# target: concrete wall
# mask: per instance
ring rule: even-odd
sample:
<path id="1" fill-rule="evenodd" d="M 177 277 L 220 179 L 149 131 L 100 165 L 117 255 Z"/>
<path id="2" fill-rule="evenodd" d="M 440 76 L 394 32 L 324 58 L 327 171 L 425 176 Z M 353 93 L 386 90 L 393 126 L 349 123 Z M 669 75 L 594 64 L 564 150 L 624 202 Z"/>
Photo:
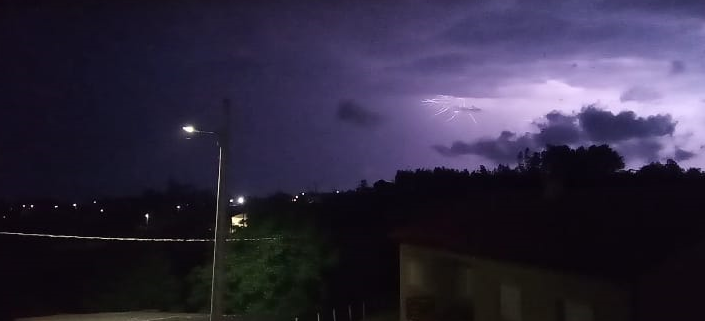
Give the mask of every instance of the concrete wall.
<path id="1" fill-rule="evenodd" d="M 630 320 L 631 298 L 629 292 L 602 281 L 588 278 L 557 273 L 548 270 L 478 258 L 458 255 L 448 252 L 401 244 L 400 249 L 400 321 L 408 321 L 406 303 L 408 298 L 429 298 L 433 300 L 434 315 L 426 320 L 411 320 L 415 321 L 508 321 L 500 314 L 500 287 L 519 289 L 520 296 L 518 312 L 521 316 L 521 321 L 569 321 L 573 315 L 564 317 L 558 315 L 567 301 L 571 306 L 580 305 L 589 307 L 592 312 L 592 320 L 607 321 L 623 321 Z"/>

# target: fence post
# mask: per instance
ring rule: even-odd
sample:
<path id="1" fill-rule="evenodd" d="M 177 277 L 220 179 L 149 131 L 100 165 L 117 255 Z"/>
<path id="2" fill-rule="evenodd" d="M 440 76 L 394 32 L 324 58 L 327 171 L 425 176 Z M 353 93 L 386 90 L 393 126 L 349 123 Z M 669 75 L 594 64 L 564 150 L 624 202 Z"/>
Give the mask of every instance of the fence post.
<path id="1" fill-rule="evenodd" d="M 352 305 L 348 304 L 348 311 L 349 321 L 352 321 L 352 317 L 351 306 Z"/>
<path id="2" fill-rule="evenodd" d="M 335 308 L 332 309 L 333 317 L 333 321 L 336 321 L 336 313 Z"/>
<path id="3" fill-rule="evenodd" d="M 320 321 L 320 312 L 317 312 L 317 321 Z"/>

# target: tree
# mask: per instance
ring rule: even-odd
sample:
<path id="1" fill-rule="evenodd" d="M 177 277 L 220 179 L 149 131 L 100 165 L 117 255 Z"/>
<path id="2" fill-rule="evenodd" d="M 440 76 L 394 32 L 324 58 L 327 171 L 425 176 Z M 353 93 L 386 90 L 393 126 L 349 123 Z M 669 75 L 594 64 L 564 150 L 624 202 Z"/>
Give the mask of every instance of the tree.
<path id="1" fill-rule="evenodd" d="M 553 146 L 549 145 L 540 155 L 540 160 L 531 160 L 532 163 L 538 162 L 542 172 L 561 177 L 589 177 L 602 176 L 614 173 L 618 170 L 623 169 L 625 165 L 621 156 L 607 145 L 603 145 L 597 146 L 593 145 L 587 148 L 583 147 L 572 149 L 568 146 Z"/>
<path id="2" fill-rule="evenodd" d="M 334 265 L 336 258 L 334 252 L 310 216 L 300 213 L 284 213 L 284 215 L 269 215 L 269 213 L 251 213 L 246 227 L 235 232 L 232 237 L 244 240 L 229 242 L 226 263 L 226 282 L 225 305 L 226 313 L 252 313 L 256 314 L 297 315 L 311 308 L 321 300 L 324 292 L 323 279 L 327 270 Z M 193 293 L 189 304 L 203 308 L 207 305 L 210 293 L 211 265 L 196 268 L 191 278 L 194 285 Z"/>

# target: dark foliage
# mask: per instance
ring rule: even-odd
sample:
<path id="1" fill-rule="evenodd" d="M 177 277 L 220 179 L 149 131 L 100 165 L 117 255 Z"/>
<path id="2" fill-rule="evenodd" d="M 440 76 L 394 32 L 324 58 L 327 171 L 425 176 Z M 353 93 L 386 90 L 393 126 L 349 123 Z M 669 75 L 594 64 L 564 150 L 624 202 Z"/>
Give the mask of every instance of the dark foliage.
<path id="1" fill-rule="evenodd" d="M 395 241 L 391 236 L 397 229 L 422 223 L 428 228 L 450 222 L 463 233 L 491 243 L 500 239 L 497 235 L 511 236 L 506 241 L 543 245 L 564 259 L 565 269 L 574 268 L 598 248 L 617 262 L 624 262 L 616 272 L 620 277 L 637 275 L 646 267 L 702 239 L 704 225 L 700 201 L 705 185 L 705 174 L 698 169 L 683 170 L 674 160 L 646 165 L 638 170 L 624 171 L 622 158 L 606 145 L 574 149 L 563 146 L 550 146 L 544 151 L 525 150 L 518 154 L 516 166 L 502 165 L 492 170 L 483 166 L 473 171 L 442 168 L 398 171 L 392 182 L 378 181 L 371 185 L 364 181 L 354 190 L 337 193 L 308 193 L 298 196 L 279 194 L 266 198 L 249 200 L 245 208 L 251 229 L 241 235 L 262 236 L 274 234 L 313 240 L 305 246 L 282 244 L 267 246 L 241 244 L 232 247 L 232 251 L 243 254 L 233 264 L 251 269 L 268 266 L 272 269 L 259 271 L 258 289 L 273 289 L 263 301 L 251 300 L 236 295 L 260 295 L 259 290 L 231 295 L 235 311 L 299 313 L 365 301 L 370 312 L 377 306 L 395 306 L 398 300 L 398 255 Z M 188 280 L 195 268 L 206 265 L 211 257 L 209 244 L 120 244 L 100 242 L 37 240 L 2 236 L 0 275 L 3 279 L 3 309 L 19 315 L 144 308 L 196 310 L 204 305 L 204 298 L 192 300 L 197 291 Z M 34 202 L 42 211 L 13 211 L 2 221 L 0 229 L 90 235 L 108 235 L 208 237 L 212 232 L 213 195 L 176 187 L 168 193 L 150 193 L 141 197 L 111 200 L 72 211 L 66 203 L 58 213 L 48 207 L 52 202 Z M 284 267 L 288 264 L 302 268 L 304 278 L 294 280 Z M 319 258 L 323 264 L 303 269 L 308 257 Z M 101 205 L 121 214 L 101 216 L 96 212 Z M 277 300 L 288 297 L 298 304 L 294 307 L 278 305 Z M 148 210 L 153 214 L 149 226 L 145 225 L 143 213 Z M 287 282 L 304 290 L 295 292 L 285 291 Z M 600 275 L 599 266 L 582 266 Z M 243 282 L 245 275 L 234 275 L 233 282 Z M 239 259 L 262 260 L 248 265 Z M 477 230 L 463 230 L 464 226 L 478 226 Z M 1 205 L 6 208 L 22 203 L 14 202 Z M 174 204 L 183 204 L 182 210 L 174 210 Z M 283 283 L 271 281 L 282 276 Z M 136 292 L 151 296 L 149 300 Z"/>

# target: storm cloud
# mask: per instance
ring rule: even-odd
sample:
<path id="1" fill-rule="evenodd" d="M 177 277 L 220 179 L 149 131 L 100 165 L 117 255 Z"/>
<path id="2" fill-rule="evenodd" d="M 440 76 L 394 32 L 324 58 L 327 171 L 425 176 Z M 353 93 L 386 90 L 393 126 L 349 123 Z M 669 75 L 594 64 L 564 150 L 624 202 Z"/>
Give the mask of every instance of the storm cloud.
<path id="1" fill-rule="evenodd" d="M 683 61 L 677 60 L 675 60 L 671 62 L 671 68 L 670 70 L 671 74 L 675 75 L 683 73 L 686 69 L 685 63 Z"/>
<path id="2" fill-rule="evenodd" d="M 343 122 L 351 124 L 360 127 L 370 128 L 379 126 L 383 121 L 383 117 L 379 114 L 368 109 L 351 100 L 344 100 L 339 103 L 336 115 L 337 119 Z"/>
<path id="3" fill-rule="evenodd" d="M 692 152 L 682 149 L 677 147 L 674 156 L 676 161 L 680 161 L 687 160 L 692 158 L 697 155 L 696 154 Z"/>
<path id="4" fill-rule="evenodd" d="M 649 87 L 636 86 L 628 89 L 623 92 L 620 97 L 620 101 L 623 102 L 633 101 L 640 102 L 648 102 L 657 100 L 662 98 L 662 94 L 658 91 L 654 89 Z"/>
<path id="5" fill-rule="evenodd" d="M 0 99 L 0 116 L 14 120 L 6 130 L 19 134 L 1 138 L 0 145 L 17 150 L 0 159 L 12 171 L 3 177 L 3 195 L 68 193 L 93 197 L 96 193 L 119 194 L 159 186 L 170 177 L 210 189 L 209 164 L 201 156 L 210 146 L 175 144 L 169 133 L 183 123 L 218 124 L 216 106 L 221 98 L 233 98 L 243 133 L 235 143 L 249 155 L 232 160 L 239 173 L 232 190 L 256 195 L 277 190 L 294 191 L 316 184 L 334 189 L 358 182 L 360 178 L 377 179 L 403 168 L 446 166 L 477 166 L 486 159 L 444 158 L 428 150 L 431 145 L 444 156 L 477 155 L 512 163 L 525 145 L 537 149 L 548 144 L 577 145 L 606 140 L 628 158 L 649 159 L 671 155 L 703 164 L 703 158 L 689 156 L 705 142 L 701 88 L 703 48 L 696 45 L 705 35 L 705 0 L 613 0 L 567 1 L 557 0 L 322 2 L 250 2 L 204 3 L 188 0 L 173 6 L 122 1 L 92 7 L 61 5 L 71 0 L 52 0 L 49 7 L 22 0 L 0 11 L 0 24 L 8 44 L 2 48 L 0 83 L 7 88 Z M 484 109 L 476 124 L 468 117 L 435 114 L 439 109 L 422 104 L 422 100 L 440 95 L 460 97 Z M 621 100 L 633 114 L 578 110 L 584 102 L 600 101 L 617 107 Z M 674 121 L 664 117 L 648 118 L 656 108 L 678 120 L 678 131 L 673 132 Z M 122 130 L 119 123 L 152 128 L 149 132 Z M 95 172 L 108 173 L 109 187 L 95 182 Z M 54 167 L 41 166 L 45 155 L 56 155 Z M 679 131 L 695 133 L 687 142 L 680 140 Z M 50 114 L 52 121 L 29 127 L 41 118 Z M 94 149 L 90 153 L 70 152 L 87 146 Z M 167 167 L 165 157 L 183 159 Z M 269 175 L 261 175 L 261 168 L 277 169 Z M 526 120 L 545 117 L 528 128 Z M 156 169 L 145 177 L 139 168 Z M 13 142 L 17 136 L 30 143 Z"/>
<path id="6" fill-rule="evenodd" d="M 661 115 L 649 116 L 645 118 L 639 117 L 632 111 L 622 111 L 615 115 L 612 112 L 599 109 L 594 106 L 589 106 L 582 109 L 582 111 L 577 115 L 581 128 L 586 134 L 589 140 L 594 142 L 611 143 L 633 139 L 657 137 L 668 135 L 672 135 L 676 127 L 676 123 L 670 115 Z"/>
<path id="7" fill-rule="evenodd" d="M 497 138 L 481 138 L 472 142 L 457 141 L 448 146 L 436 145 L 431 148 L 445 156 L 475 155 L 482 156 L 499 163 L 513 162 L 518 152 L 526 148 L 535 149 L 540 149 L 547 145 L 569 145 L 573 146 L 606 143 L 611 145 L 626 157 L 649 161 L 654 161 L 658 159 L 659 153 L 664 147 L 660 139 L 672 135 L 677 123 L 673 121 L 670 115 L 654 115 L 646 117 L 639 117 L 632 111 L 623 111 L 616 114 L 599 108 L 594 105 L 590 105 L 583 108 L 580 112 L 573 114 L 565 114 L 558 111 L 550 112 L 543 117 L 544 121 L 534 123 L 539 132 L 518 135 L 510 131 L 503 131 Z M 686 159 L 694 156 L 683 150 L 677 149 L 675 158 Z"/>

